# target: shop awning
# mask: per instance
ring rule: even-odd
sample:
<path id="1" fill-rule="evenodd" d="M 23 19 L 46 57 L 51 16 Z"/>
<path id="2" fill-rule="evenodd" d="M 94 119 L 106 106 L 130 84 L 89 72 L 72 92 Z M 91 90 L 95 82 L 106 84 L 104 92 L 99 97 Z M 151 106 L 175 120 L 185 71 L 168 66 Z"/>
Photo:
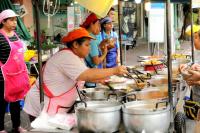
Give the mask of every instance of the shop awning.
<path id="1" fill-rule="evenodd" d="M 100 17 L 105 17 L 112 6 L 114 1 L 115 0 L 76 0 L 79 4 L 90 11 L 94 13 Z"/>
<path id="2" fill-rule="evenodd" d="M 28 31 L 21 19 L 19 16 L 17 19 L 17 29 L 16 30 L 18 34 L 19 34 L 21 38 L 25 40 L 29 40 L 31 37 L 31 36 Z M 0 0 L 1 4 L 0 5 L 0 12 L 6 9 L 10 9 L 15 10 L 10 0 Z"/>

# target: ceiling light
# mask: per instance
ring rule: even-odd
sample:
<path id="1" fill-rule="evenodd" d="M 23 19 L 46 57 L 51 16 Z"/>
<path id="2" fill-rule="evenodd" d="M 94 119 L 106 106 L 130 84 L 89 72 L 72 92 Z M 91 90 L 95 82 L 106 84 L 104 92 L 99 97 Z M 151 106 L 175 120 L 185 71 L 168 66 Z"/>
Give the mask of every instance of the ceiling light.
<path id="1" fill-rule="evenodd" d="M 146 11 L 150 11 L 151 7 L 151 3 L 150 2 L 146 2 L 145 5 L 145 9 Z"/>
<path id="2" fill-rule="evenodd" d="M 136 5 L 137 4 L 139 4 L 143 1 L 141 0 L 135 0 Z"/>

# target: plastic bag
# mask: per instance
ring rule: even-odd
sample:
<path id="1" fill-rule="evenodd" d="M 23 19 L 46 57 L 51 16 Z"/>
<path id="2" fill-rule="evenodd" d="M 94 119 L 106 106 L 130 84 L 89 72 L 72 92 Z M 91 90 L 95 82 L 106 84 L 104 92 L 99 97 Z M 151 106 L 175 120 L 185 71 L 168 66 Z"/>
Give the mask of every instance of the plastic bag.
<path id="1" fill-rule="evenodd" d="M 36 129 L 41 129 L 46 130 L 57 129 L 70 130 L 77 125 L 76 118 L 75 114 L 57 114 L 53 116 L 49 116 L 46 112 L 43 111 L 31 124 L 32 127 Z"/>
<path id="2" fill-rule="evenodd" d="M 56 115 L 52 117 L 48 120 L 48 124 L 52 126 L 53 127 L 66 130 L 70 130 L 74 127 L 76 126 L 76 118 L 75 114 L 56 114 Z"/>
<path id="3" fill-rule="evenodd" d="M 196 120 L 198 115 L 198 112 L 200 108 L 200 103 L 193 101 L 189 100 L 185 100 L 185 105 L 182 107 L 184 107 L 184 111 L 187 117 L 192 120 Z"/>
<path id="4" fill-rule="evenodd" d="M 48 129 L 46 130 L 52 129 L 56 129 L 56 127 L 52 126 L 49 125 L 48 121 L 50 117 L 46 112 L 41 112 L 39 116 L 31 123 L 31 127 L 35 128 L 36 129 Z"/>
<path id="5" fill-rule="evenodd" d="M 34 50 L 27 50 L 26 52 L 25 50 L 24 56 L 24 60 L 27 62 L 31 60 L 31 58 L 35 57 L 36 55 L 36 51 Z"/>

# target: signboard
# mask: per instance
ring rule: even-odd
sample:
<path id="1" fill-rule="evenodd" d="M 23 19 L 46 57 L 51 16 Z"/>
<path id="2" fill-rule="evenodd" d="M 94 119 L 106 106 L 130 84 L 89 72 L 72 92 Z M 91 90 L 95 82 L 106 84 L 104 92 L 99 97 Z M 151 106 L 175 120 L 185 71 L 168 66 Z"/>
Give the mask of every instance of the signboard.
<path id="1" fill-rule="evenodd" d="M 165 12 L 164 3 L 152 3 L 151 6 L 151 8 L 149 12 L 149 42 L 156 42 L 161 43 L 159 42 L 164 42 L 164 30 Z"/>
<path id="2" fill-rule="evenodd" d="M 200 8 L 200 0 L 192 0 L 192 8 Z"/>

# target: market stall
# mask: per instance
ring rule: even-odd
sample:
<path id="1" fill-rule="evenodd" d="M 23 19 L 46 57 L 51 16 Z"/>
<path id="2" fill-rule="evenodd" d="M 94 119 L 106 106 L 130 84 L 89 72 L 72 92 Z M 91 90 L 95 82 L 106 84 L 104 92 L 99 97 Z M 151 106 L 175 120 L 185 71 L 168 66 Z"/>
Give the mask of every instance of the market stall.
<path id="1" fill-rule="evenodd" d="M 144 131 L 151 132 L 157 131 L 160 132 L 170 132 L 175 130 L 174 124 L 174 120 L 175 116 L 174 114 L 179 95 L 181 88 L 181 84 L 180 86 L 181 79 L 173 78 L 172 56 L 171 52 L 170 19 L 170 0 L 166 1 L 166 5 L 167 39 L 167 61 L 165 60 L 167 63 L 167 71 L 162 71 L 164 77 L 161 77 L 162 80 L 153 80 L 154 78 L 158 79 L 158 74 L 163 75 L 159 71 L 159 69 L 164 68 L 165 63 L 155 62 L 151 61 L 143 65 L 144 69 L 153 71 L 153 73 L 149 73 L 146 71 L 141 71 L 140 72 L 141 68 L 134 67 L 129 67 L 129 74 L 125 75 L 125 77 L 116 77 L 112 78 L 107 82 L 108 84 L 102 88 L 101 84 L 99 90 L 98 88 L 94 90 L 86 90 L 82 92 L 77 89 L 81 102 L 77 102 L 75 109 L 78 119 L 78 128 L 80 131 L 107 132 L 112 132 L 121 131 L 121 129 L 126 130 L 128 133 L 133 131 L 140 132 Z M 40 80 L 40 92 L 41 103 L 43 100 L 42 89 L 41 82 L 42 84 L 41 68 L 42 64 L 41 57 L 41 49 L 39 43 L 40 27 L 38 21 L 36 21 L 36 25 L 38 33 L 37 36 L 38 52 L 38 56 Z M 36 20 L 40 20 L 39 19 L 38 15 L 38 0 L 35 0 L 33 4 L 35 8 Z M 159 122 L 165 118 L 165 122 L 161 125 L 157 124 L 150 126 L 149 127 L 149 123 Z M 121 116 L 121 112 L 123 116 L 123 122 Z M 122 123 L 124 125 L 122 129 L 121 127 Z M 185 127 L 179 127 L 183 129 Z M 175 121 L 179 124 L 180 122 Z M 135 119 L 136 119 L 137 117 L 137 123 Z M 102 124 L 106 122 L 106 124 Z"/>

